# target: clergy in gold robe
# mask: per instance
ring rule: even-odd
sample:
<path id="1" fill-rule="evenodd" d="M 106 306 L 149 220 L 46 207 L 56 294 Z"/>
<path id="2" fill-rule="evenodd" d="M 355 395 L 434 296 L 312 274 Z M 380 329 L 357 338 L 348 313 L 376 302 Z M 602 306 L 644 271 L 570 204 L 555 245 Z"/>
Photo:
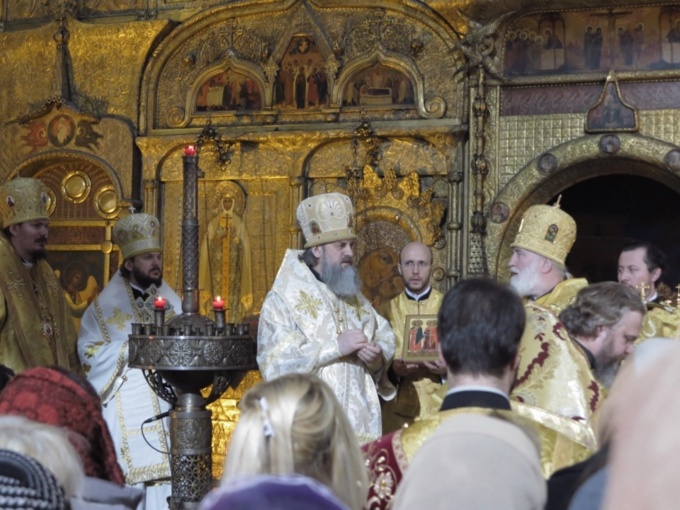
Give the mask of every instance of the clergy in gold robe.
<path id="1" fill-rule="evenodd" d="M 582 422 L 590 422 L 602 402 L 607 388 L 611 386 L 623 360 L 632 352 L 633 346 L 639 335 L 645 311 L 645 307 L 636 292 L 625 286 L 612 282 L 601 282 L 582 289 L 577 295 L 574 303 L 565 309 L 556 322 L 550 313 L 534 313 L 529 321 L 529 334 L 523 337 L 522 355 L 512 396 L 518 400 Z"/>
<path id="2" fill-rule="evenodd" d="M 669 338 L 680 339 L 680 313 L 677 307 L 668 302 L 662 303 L 651 303 L 646 303 L 647 310 L 639 338 L 638 343 L 642 342 L 650 338 Z"/>
<path id="3" fill-rule="evenodd" d="M 36 179 L 16 178 L 4 184 L 0 189 L 0 208 L 3 232 L 0 236 L 0 335 L 0 362 L 19 372 L 31 367 L 58 365 L 74 371 L 80 371 L 76 349 L 76 332 L 63 291 L 53 270 L 45 260 L 49 218 L 48 209 L 50 199 L 45 185 Z"/>
<path id="4" fill-rule="evenodd" d="M 529 302 L 526 306 L 527 321 L 522 340 L 516 381 L 511 395 L 513 399 L 583 423 L 588 423 L 601 405 L 605 396 L 605 389 L 594 376 L 588 356 L 585 350 L 570 338 L 568 331 L 555 315 L 549 310 Z"/>
<path id="5" fill-rule="evenodd" d="M 328 193 L 307 198 L 297 208 L 297 218 L 306 239 L 305 251 L 287 250 L 273 286 L 264 302 L 259 319 L 257 360 L 263 376 L 267 380 L 289 373 L 313 373 L 330 385 L 346 413 L 360 444 L 381 437 L 382 426 L 379 396 L 387 400 L 394 398 L 396 391 L 387 378 L 387 368 L 394 355 L 394 336 L 388 322 L 377 313 L 360 290 L 360 284 L 353 261 L 354 221 L 352 204 L 347 196 L 337 193 Z"/>
<path id="6" fill-rule="evenodd" d="M 602 400 L 602 390 L 591 372 L 585 352 L 572 340 L 558 319 L 558 314 L 572 303 L 578 291 L 587 285 L 586 280 L 569 278 L 565 264 L 565 260 L 576 238 L 576 224 L 572 217 L 560 209 L 559 203 L 553 206 L 541 205 L 530 206 L 523 216 L 519 230 L 512 245 L 513 253 L 509 263 L 511 284 L 526 301 L 527 322 L 520 347 L 517 380 L 512 395 L 514 399 L 571 418 L 587 421 Z"/>
<path id="7" fill-rule="evenodd" d="M 404 344 L 411 339 L 405 338 L 406 320 L 408 316 L 436 315 L 441 305 L 443 294 L 430 286 L 430 278 L 432 267 L 432 253 L 430 248 L 421 242 L 413 242 L 408 244 L 401 250 L 398 268 L 404 283 L 404 291 L 388 302 L 381 311 L 392 327 L 396 342 L 395 358 L 390 369 L 390 375 L 397 388 L 397 398 L 383 403 L 383 434 L 396 430 L 420 417 L 430 416 L 438 411 L 443 401 L 442 377 L 447 370 L 441 361 L 432 361 L 415 363 L 402 360 Z M 424 334 L 421 342 L 426 349 L 431 349 L 436 338 L 436 326 L 428 325 L 423 328 Z"/>

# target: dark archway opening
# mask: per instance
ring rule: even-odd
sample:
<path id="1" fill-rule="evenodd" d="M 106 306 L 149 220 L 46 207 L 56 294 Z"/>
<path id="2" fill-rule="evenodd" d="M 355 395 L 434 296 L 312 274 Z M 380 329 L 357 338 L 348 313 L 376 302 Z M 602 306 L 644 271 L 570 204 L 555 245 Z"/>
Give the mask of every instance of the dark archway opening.
<path id="1" fill-rule="evenodd" d="M 654 243 L 666 253 L 668 267 L 660 279 L 675 292 L 680 279 L 680 223 L 678 216 L 680 201 L 678 192 L 652 179 L 631 175 L 609 175 L 588 179 L 563 190 L 561 203 L 564 210 L 573 216 L 578 226 L 577 239 L 567 261 L 569 269 L 575 276 L 585 277 L 591 282 L 616 280 L 618 255 L 622 246 L 628 242 L 637 239 Z M 554 203 L 556 196 L 547 203 Z"/>

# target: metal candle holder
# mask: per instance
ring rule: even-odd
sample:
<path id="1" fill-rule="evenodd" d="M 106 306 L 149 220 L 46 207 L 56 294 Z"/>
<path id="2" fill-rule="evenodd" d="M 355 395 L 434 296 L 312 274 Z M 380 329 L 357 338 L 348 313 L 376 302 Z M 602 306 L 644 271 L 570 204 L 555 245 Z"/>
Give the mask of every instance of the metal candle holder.
<path id="1" fill-rule="evenodd" d="M 170 505 L 171 510 L 197 509 L 201 500 L 212 487 L 212 462 L 211 449 L 212 435 L 211 412 L 205 407 L 218 398 L 230 385 L 236 386 L 247 370 L 256 369 L 256 345 L 250 333 L 248 324 L 226 324 L 224 310 L 214 310 L 215 321 L 198 313 L 198 226 L 197 213 L 198 177 L 202 175 L 198 167 L 198 156 L 187 148 L 184 157 L 184 213 L 182 227 L 183 313 L 165 321 L 165 310 L 155 310 L 153 324 L 133 324 L 129 342 L 129 367 L 142 369 L 147 381 L 156 394 L 174 407 L 170 412 L 171 470 L 172 495 Z M 212 384 L 210 396 L 204 399 L 200 390 Z"/>

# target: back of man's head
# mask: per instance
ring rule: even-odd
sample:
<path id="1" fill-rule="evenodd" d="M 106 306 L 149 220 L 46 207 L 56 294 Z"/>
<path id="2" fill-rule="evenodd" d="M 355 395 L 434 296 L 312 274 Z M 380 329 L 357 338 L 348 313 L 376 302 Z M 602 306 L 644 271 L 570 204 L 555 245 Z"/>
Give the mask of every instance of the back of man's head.
<path id="1" fill-rule="evenodd" d="M 444 299 L 438 315 L 438 330 L 442 353 L 449 369 L 454 374 L 489 375 L 500 378 L 515 359 L 525 324 L 525 312 L 520 297 L 508 286 L 499 284 L 491 280 L 474 278 L 461 281 L 448 291 Z"/>

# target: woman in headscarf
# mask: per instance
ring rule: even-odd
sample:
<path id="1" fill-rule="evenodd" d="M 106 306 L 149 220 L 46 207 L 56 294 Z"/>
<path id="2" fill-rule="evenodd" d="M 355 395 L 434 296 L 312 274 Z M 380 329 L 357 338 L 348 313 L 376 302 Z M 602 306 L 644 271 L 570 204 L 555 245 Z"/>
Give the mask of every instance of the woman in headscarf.
<path id="1" fill-rule="evenodd" d="M 35 421 L 67 429 L 69 439 L 82 458 L 86 476 L 105 480 L 120 485 L 125 483 L 122 471 L 117 461 L 116 454 L 111 436 L 101 412 L 101 402 L 93 387 L 82 377 L 59 367 L 39 367 L 29 369 L 13 377 L 0 394 L 0 415 L 19 415 Z"/>

